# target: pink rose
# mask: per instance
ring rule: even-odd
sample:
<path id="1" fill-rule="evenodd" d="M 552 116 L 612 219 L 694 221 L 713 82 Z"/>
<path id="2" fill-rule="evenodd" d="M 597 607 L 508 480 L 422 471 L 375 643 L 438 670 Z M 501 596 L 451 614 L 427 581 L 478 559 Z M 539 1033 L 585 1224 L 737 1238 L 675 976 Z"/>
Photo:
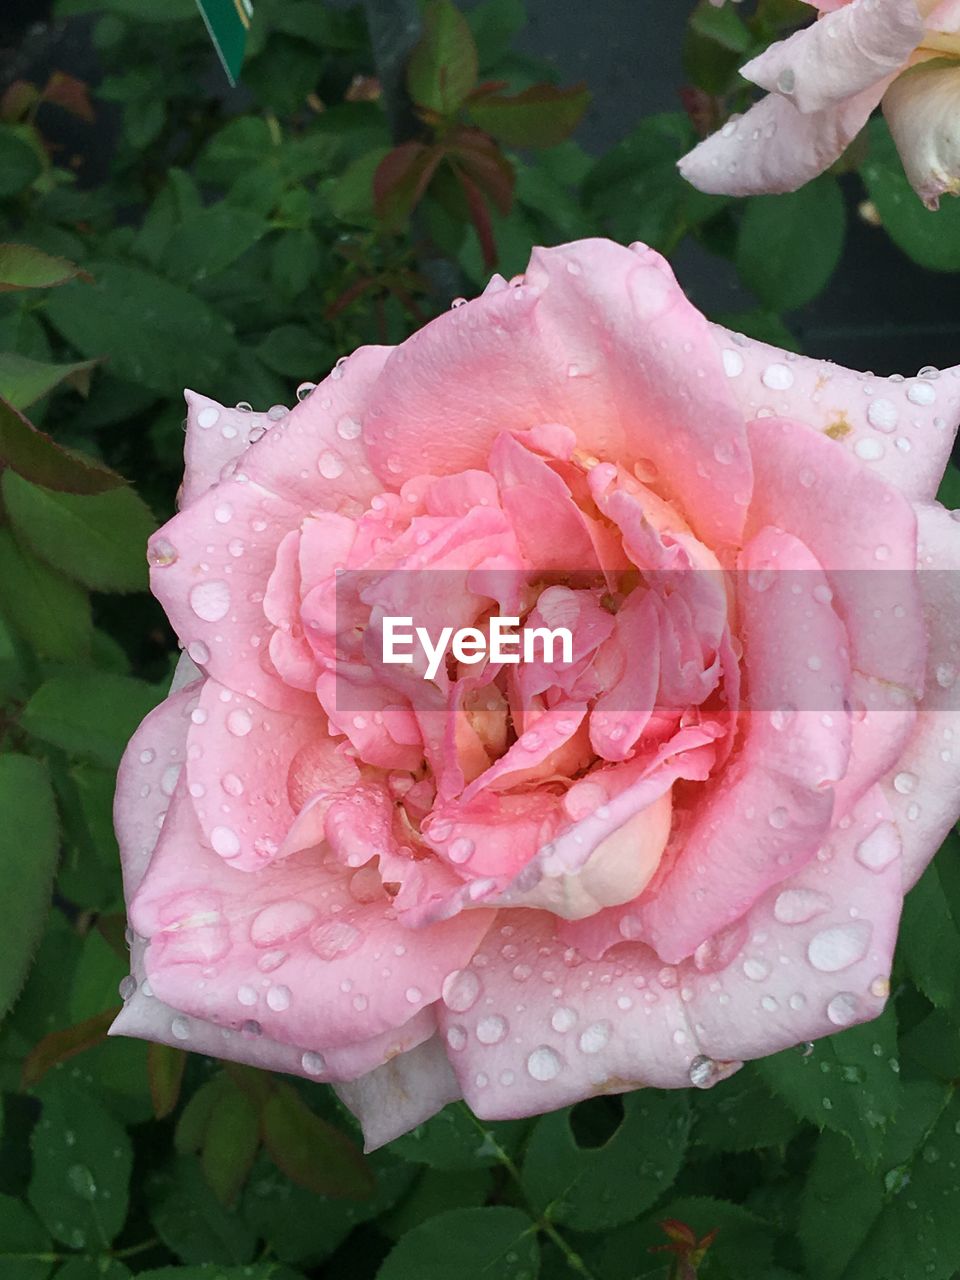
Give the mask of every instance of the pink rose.
<path id="1" fill-rule="evenodd" d="M 955 124 L 960 113 L 960 0 L 809 0 L 820 12 L 818 21 L 775 44 L 741 68 L 741 74 L 770 93 L 741 117 L 734 119 L 679 161 L 682 174 L 695 186 L 707 192 L 740 195 L 793 191 L 823 172 L 844 152 L 881 102 L 909 180 L 929 208 L 937 209 L 941 195 L 960 193 L 960 135 Z"/>
<path id="2" fill-rule="evenodd" d="M 960 602 L 951 573 L 960 561 L 960 528 L 934 499 L 960 412 L 960 370 L 887 381 L 784 353 L 709 324 L 684 297 L 664 260 L 648 248 L 591 240 L 534 252 L 526 274 L 442 315 L 397 348 L 360 348 L 289 412 L 228 409 L 190 392 L 183 508 L 150 542 L 153 585 L 187 651 L 170 696 L 140 727 L 121 765 L 116 807 L 138 983 L 113 1029 L 334 1083 L 377 1146 L 462 1095 L 480 1117 L 512 1117 L 545 1111 L 603 1091 L 710 1084 L 748 1060 L 877 1015 L 884 1006 L 901 902 L 960 809 L 960 728 L 953 694 Z M 574 645 L 567 661 L 441 665 L 433 681 L 377 657 L 385 613 L 459 627 L 513 610 L 533 624 L 566 625 Z"/>

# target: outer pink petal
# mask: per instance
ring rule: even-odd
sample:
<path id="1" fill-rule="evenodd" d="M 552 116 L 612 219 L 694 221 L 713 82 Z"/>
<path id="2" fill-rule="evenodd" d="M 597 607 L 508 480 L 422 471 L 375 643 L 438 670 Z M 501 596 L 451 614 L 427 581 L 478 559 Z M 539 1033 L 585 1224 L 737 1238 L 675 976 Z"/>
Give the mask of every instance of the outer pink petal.
<path id="1" fill-rule="evenodd" d="M 742 196 L 794 191 L 828 169 L 863 128 L 893 77 L 889 78 L 835 106 L 805 115 L 779 94 L 769 94 L 737 120 L 733 120 L 700 144 L 678 162 L 679 171 L 690 183 L 704 192 Z"/>
<path id="2" fill-rule="evenodd" d="M 319 1081 L 351 1080 L 414 1048 L 435 1033 L 436 1025 L 433 1008 L 423 1009 L 402 1026 L 365 1041 L 320 1053 L 307 1047 L 278 1042 L 249 1025 L 246 1029 L 238 1030 L 184 1014 L 159 999 L 153 992 L 144 967 L 145 943 L 135 938 L 131 948 L 131 976 L 136 985 L 110 1029 L 109 1034 L 149 1040 L 213 1057 L 229 1059 L 267 1070 L 280 1071 Z"/>
<path id="3" fill-rule="evenodd" d="M 213 680 L 206 680 L 191 708 L 187 748 L 187 776 L 189 796 L 206 843 L 235 867 L 255 871 L 275 857 L 296 816 L 290 797 L 291 768 L 295 757 L 317 739 L 329 741 L 323 721 L 271 711 Z"/>
<path id="4" fill-rule="evenodd" d="M 666 486 L 686 503 L 690 521 L 709 538 L 734 540 L 742 524 L 742 508 L 734 499 L 750 494 L 750 473 L 741 420 L 734 410 L 703 319 L 684 297 L 663 260 L 647 249 L 634 253 L 605 240 L 591 240 L 534 252 L 523 285 L 486 294 L 428 324 L 390 357 L 375 390 L 364 434 L 377 472 L 391 484 L 422 472 L 424 456 L 440 474 L 483 465 L 499 432 L 560 422 L 575 430 L 581 450 L 625 462 L 652 458 Z"/>
<path id="5" fill-rule="evenodd" d="M 264 614 L 263 597 L 282 538 L 299 524 L 302 512 L 296 504 L 272 495 L 251 482 L 233 478 L 204 493 L 165 525 L 151 542 L 151 586 L 188 653 L 202 669 L 230 688 L 276 710 L 321 715 L 314 696 L 288 686 L 276 675 L 269 657 L 269 643 L 273 628 Z"/>
<path id="6" fill-rule="evenodd" d="M 901 489 L 910 499 L 926 501 L 935 495 L 949 456 L 960 415 L 960 380 L 951 369 L 938 377 L 882 378 L 849 370 L 829 362 L 800 357 L 716 326 L 712 327 L 733 392 L 746 418 L 774 416 L 800 421 L 830 436 L 839 446 L 859 459 L 869 470 Z"/>
<path id="7" fill-rule="evenodd" d="M 761 87 L 789 99 L 803 114 L 817 113 L 831 106 L 843 104 L 856 94 L 870 89 L 901 69 L 922 39 L 923 23 L 915 0 L 857 0 L 773 45 L 741 68 L 741 74 Z"/>
<path id="8" fill-rule="evenodd" d="M 479 910 L 411 932 L 396 921 L 387 895 L 354 897 L 345 870 L 325 865 L 318 850 L 307 850 L 254 874 L 234 870 L 204 846 L 185 788 L 180 786 L 147 874 L 128 910 L 134 930 L 151 940 L 145 964 L 153 989 L 162 1000 L 186 1014 L 235 1028 L 254 1020 L 270 1038 L 326 1052 L 403 1026 L 415 1012 L 437 1000 L 445 973 L 467 961 L 489 925 L 492 913 Z"/>
<path id="9" fill-rule="evenodd" d="M 929 639 L 927 689 L 919 711 L 914 736 L 884 782 L 884 790 L 896 817 L 904 848 L 904 877 L 907 888 L 917 880 L 956 820 L 960 799 L 960 524 L 941 506 L 918 507 L 920 555 L 920 581 Z"/>
<path id="10" fill-rule="evenodd" d="M 190 712 L 196 701 L 197 689 L 187 688 L 168 697 L 145 718 L 128 744 L 119 768 L 113 813 L 123 872 L 125 897 L 129 901 L 141 882 L 156 844 L 186 757 L 187 733 L 190 727 Z"/>
<path id="11" fill-rule="evenodd" d="M 819 602 L 813 592 L 823 590 L 825 578 L 813 557 L 796 539 L 769 528 L 758 535 L 740 557 L 745 589 L 740 592 L 746 677 L 755 706 L 747 716 L 746 740 L 717 785 L 703 795 L 672 868 L 651 898 L 631 914 L 637 926 L 624 936 L 646 938 L 665 961 L 674 963 L 691 954 L 700 944 L 741 917 L 760 895 L 811 860 L 828 832 L 833 808 L 832 785 L 844 776 L 849 755 L 849 731 L 844 706 L 851 682 L 843 629 L 829 604 Z M 793 594 L 800 577 L 807 591 Z M 813 671 L 807 662 L 814 656 L 820 665 Z"/>
<path id="12" fill-rule="evenodd" d="M 449 1103 L 458 1100 L 462 1095 L 439 1038 L 433 1037 L 412 1050 L 392 1058 L 362 1078 L 338 1085 L 336 1091 L 343 1102 L 356 1115 L 364 1132 L 366 1152 L 374 1150 L 427 1120 Z"/>
<path id="13" fill-rule="evenodd" d="M 357 349 L 282 420 L 242 460 L 242 473 L 272 492 L 298 502 L 303 511 L 340 509 L 344 504 L 367 503 L 380 487 L 370 470 L 365 441 L 370 420 L 371 397 L 392 348 L 367 346 Z"/>
<path id="14" fill-rule="evenodd" d="M 698 973 L 694 965 L 685 966 L 681 979 L 689 988 L 689 1015 L 696 1026 L 704 1053 L 715 1059 L 761 1057 L 797 1043 L 829 1034 L 853 1023 L 871 1019 L 881 1012 L 889 990 L 889 974 L 902 899 L 901 873 L 889 810 L 877 787 L 862 800 L 846 829 L 834 832 L 815 861 L 789 881 L 776 887 L 749 913 L 747 943 L 734 961 L 713 974 Z"/>
<path id="15" fill-rule="evenodd" d="M 907 500 L 834 441 L 801 424 L 767 417 L 749 424 L 757 482 L 747 524 L 748 534 L 771 524 L 803 540 L 826 571 L 838 612 L 845 620 L 854 670 L 891 681 L 917 692 L 923 688 L 924 639 L 918 589 L 913 571 L 916 564 L 916 518 Z"/>
<path id="16" fill-rule="evenodd" d="M 542 1113 L 600 1093 L 617 1093 L 644 1086 L 677 1087 L 689 1085 L 690 1064 L 701 1051 L 689 1021 L 675 969 L 665 966 L 644 946 L 624 945 L 600 961 L 588 961 L 555 937 L 553 920 L 548 912 L 511 911 L 508 925 L 492 932 L 468 968 L 448 980 L 438 1018 L 463 1095 L 478 1117 L 502 1119 Z"/>
<path id="17" fill-rule="evenodd" d="M 190 390 L 184 392 L 187 405 L 186 434 L 184 448 L 185 467 L 181 505 L 187 506 L 221 479 L 222 474 L 257 440 L 289 412 L 282 406 L 277 406 L 266 414 L 225 407 L 214 400 Z"/>

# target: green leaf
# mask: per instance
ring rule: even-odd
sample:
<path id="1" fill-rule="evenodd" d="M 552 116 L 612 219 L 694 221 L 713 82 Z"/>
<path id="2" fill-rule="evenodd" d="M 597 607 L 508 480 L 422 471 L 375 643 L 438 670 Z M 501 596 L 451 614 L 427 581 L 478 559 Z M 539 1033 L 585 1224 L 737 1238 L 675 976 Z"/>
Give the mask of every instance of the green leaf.
<path id="1" fill-rule="evenodd" d="M 264 364 L 276 372 L 292 378 L 303 378 L 318 371 L 331 363 L 318 336 L 301 324 L 284 324 L 271 329 L 258 346 L 257 353 Z"/>
<path id="2" fill-rule="evenodd" d="M 29 733 L 68 752 L 108 766 L 117 765 L 127 742 L 145 716 L 164 696 L 161 688 L 136 679 L 103 672 L 77 671 L 50 678 L 40 686 L 23 710 L 22 725 Z"/>
<path id="3" fill-rule="evenodd" d="M 123 129 L 125 138 L 132 148 L 138 151 L 145 149 L 157 138 L 163 128 L 166 116 L 165 105 L 161 99 L 150 96 L 135 98 L 127 103 L 123 115 Z"/>
<path id="4" fill-rule="evenodd" d="M 70 286 L 51 296 L 46 313 L 56 328 L 86 357 L 108 356 L 110 372 L 168 396 L 172 388 L 186 385 L 213 386 L 220 380 L 221 371 L 235 354 L 235 343 L 224 319 L 193 293 L 143 268 L 108 262 L 96 267 L 96 282 L 88 287 Z"/>
<path id="5" fill-rule="evenodd" d="M 374 1184 L 369 1166 L 360 1152 L 349 1138 L 309 1109 L 292 1086 L 280 1084 L 263 1107 L 261 1119 L 264 1146 L 276 1164 L 292 1181 L 318 1194 L 362 1199 L 370 1195 Z"/>
<path id="6" fill-rule="evenodd" d="M 704 195 L 682 179 L 676 166 L 677 160 L 697 142 L 690 120 L 680 113 L 665 113 L 645 118 L 629 135 L 597 161 L 584 181 L 582 199 L 593 222 L 618 241 L 628 243 L 638 238 L 663 251 L 671 251 L 689 228 L 698 225 L 727 206 L 728 198 Z"/>
<path id="7" fill-rule="evenodd" d="M 132 1163 L 132 1146 L 125 1131 L 92 1095 L 58 1081 L 42 1089 L 43 1109 L 32 1135 L 33 1172 L 27 1196 L 52 1236 L 76 1249 L 108 1247 L 122 1227 L 126 1217 L 128 1192 Z"/>
<path id="8" fill-rule="evenodd" d="M 27 1205 L 11 1196 L 0 1193 L 0 1268 L 6 1280 L 45 1280 L 52 1267 L 52 1261 L 29 1256 L 49 1253 L 51 1248 L 50 1238 Z"/>
<path id="9" fill-rule="evenodd" d="M 389 1151 L 405 1160 L 428 1165 L 433 1169 L 449 1171 L 474 1169 L 497 1164 L 500 1159 L 498 1148 L 513 1155 L 531 1126 L 529 1121 L 492 1122 L 476 1119 L 463 1104 L 450 1104 L 430 1119 L 396 1139 L 390 1144 Z"/>
<path id="10" fill-rule="evenodd" d="M 506 55 L 514 38 L 524 26 L 526 15 L 523 0 L 484 0 L 469 10 L 468 17 L 476 44 L 481 68 L 486 69 Z"/>
<path id="11" fill-rule="evenodd" d="M 42 164 L 40 156 L 25 132 L 26 126 L 0 124 L 0 198 L 16 196 L 33 182 L 42 173 Z"/>
<path id="12" fill-rule="evenodd" d="M 424 15 L 423 32 L 411 55 L 407 70 L 407 88 L 414 103 L 446 116 L 456 112 L 476 86 L 478 78 L 478 58 L 476 45 L 468 23 L 450 0 L 428 0 Z"/>
<path id="13" fill-rule="evenodd" d="M 20 635 L 38 655 L 66 662 L 82 662 L 90 652 L 92 627 L 89 599 L 82 589 L 57 573 L 16 542 L 9 529 L 0 528 L 0 611 L 14 632 Z"/>
<path id="14" fill-rule="evenodd" d="M 132 1273 L 123 1263 L 106 1255 L 101 1255 L 96 1257 L 72 1257 L 59 1268 L 56 1274 L 56 1280 L 128 1280 Z"/>
<path id="15" fill-rule="evenodd" d="M 148 585 L 145 554 L 147 540 L 157 527 L 152 514 L 133 489 L 125 487 L 94 495 L 65 494 L 36 486 L 8 470 L 0 481 L 0 487 L 9 518 L 20 540 L 51 565 L 93 590 L 118 592 L 146 590 Z"/>
<path id="16" fill-rule="evenodd" d="M 14 352 L 0 352 L 0 396 L 6 400 L 16 409 L 23 409 L 49 393 L 64 381 L 68 382 L 84 396 L 89 390 L 90 374 L 96 362 L 91 361 L 57 364 L 38 361 Z"/>
<path id="17" fill-rule="evenodd" d="M 204 1131 L 201 1158 L 204 1176 L 222 1204 L 229 1205 L 234 1201 L 242 1188 L 253 1164 L 259 1144 L 259 1117 L 255 1106 L 241 1090 L 230 1084 L 218 1093 L 207 1119 Z"/>
<path id="18" fill-rule="evenodd" d="M 747 201 L 737 241 L 736 264 L 742 279 L 764 305 L 775 311 L 793 310 L 807 303 L 824 289 L 840 260 L 846 231 L 846 217 L 842 193 L 835 178 L 825 175 L 788 194 L 754 197 Z M 803 252 L 795 250 L 802 243 Z"/>
<path id="19" fill-rule="evenodd" d="M 505 1206 L 455 1209 L 433 1217 L 404 1236 L 387 1257 L 377 1273 L 377 1280 L 474 1280 L 534 1280 L 539 1270 L 539 1256 L 535 1225 L 527 1215 L 518 1209 Z"/>
<path id="20" fill-rule="evenodd" d="M 175 229 L 167 242 L 161 261 L 165 271 L 174 279 L 184 283 L 201 282 L 220 273 L 235 262 L 263 236 L 268 228 L 265 218 L 252 210 L 223 202 L 202 209 L 185 220 Z"/>
<path id="21" fill-rule="evenodd" d="M 154 1228 L 165 1245 L 178 1257 L 187 1263 L 242 1264 L 252 1261 L 256 1246 L 256 1236 L 239 1214 L 222 1206 L 203 1177 L 198 1160 L 191 1156 L 181 1156 L 162 1171 L 152 1174 L 146 1185 L 147 1203 Z"/>
<path id="22" fill-rule="evenodd" d="M 111 1008 L 73 1025 L 50 1033 L 34 1047 L 24 1061 L 22 1072 L 22 1083 L 24 1088 L 31 1088 L 39 1082 L 51 1068 L 104 1041 L 109 1027 L 119 1011 L 119 1008 Z"/>
<path id="23" fill-rule="evenodd" d="M 799 1232 L 810 1274 L 830 1280 L 948 1280 L 954 1274 L 960 1241 L 960 1224 L 948 1183 L 954 1175 L 945 1171 L 960 1157 L 960 1109 L 955 1098 L 945 1110 L 946 1090 L 923 1080 L 905 1086 L 903 1111 L 885 1141 L 879 1168 L 872 1171 L 856 1160 L 848 1145 L 835 1135 L 824 1135 L 817 1148 L 802 1198 Z"/>
<path id="24" fill-rule="evenodd" d="M 378 1174 L 375 1195 L 366 1201 L 347 1201 L 318 1196 L 288 1180 L 262 1152 L 244 1192 L 243 1217 L 284 1261 L 316 1265 L 335 1251 L 355 1226 L 371 1220 L 390 1208 L 415 1180 L 415 1171 L 401 1162 L 392 1160 L 386 1152 L 377 1152 L 369 1159 Z"/>
<path id="25" fill-rule="evenodd" d="M 149 1045 L 148 1054 L 148 1078 L 154 1116 L 159 1120 L 171 1114 L 178 1102 L 186 1063 L 186 1052 L 159 1042 L 154 1042 Z"/>
<path id="26" fill-rule="evenodd" d="M 58 16 L 62 17 L 92 13 L 109 13 L 129 18 L 135 21 L 149 24 L 190 20 L 196 22 L 197 14 L 195 0 L 166 0 L 159 10 L 143 5 L 141 0 L 57 0 L 56 8 Z"/>
<path id="27" fill-rule="evenodd" d="M 718 1084 L 703 1095 L 694 1097 L 695 1123 L 691 1145 L 704 1147 L 711 1151 L 738 1152 L 778 1146 L 783 1147 L 796 1135 L 799 1126 L 795 1116 L 784 1103 L 770 1093 L 757 1076 L 752 1066 L 748 1064 L 731 1078 Z"/>
<path id="28" fill-rule="evenodd" d="M 98 493 L 124 485 L 124 478 L 101 464 L 64 449 L 45 434 L 39 431 L 11 405 L 0 398 L 0 467 L 7 466 L 28 480 L 52 489 L 76 493 Z"/>
<path id="29" fill-rule="evenodd" d="M 473 122 L 508 147 L 548 147 L 556 145 L 568 137 L 577 127 L 592 97 L 584 84 L 561 90 L 550 84 L 534 85 L 513 96 L 485 95 L 469 103 L 468 112 Z"/>
<path id="30" fill-rule="evenodd" d="M 0 813 L 4 815 L 0 830 L 0 901 L 16 903 L 17 909 L 9 911 L 0 944 L 0 1019 L 18 996 L 44 929 L 59 846 L 54 795 L 44 765 L 23 755 L 0 755 Z"/>
<path id="31" fill-rule="evenodd" d="M 91 278 L 75 264 L 62 257 L 53 256 L 30 245 L 5 243 L 0 245 L 0 292 L 25 289 L 48 288 L 64 284 L 79 277 L 86 280 Z"/>
<path id="32" fill-rule="evenodd" d="M 960 1014 L 960 839 L 954 832 L 906 898 L 900 934 L 900 947 L 912 977 L 917 986 L 937 1008 L 953 1010 L 954 1015 Z"/>
<path id="33" fill-rule="evenodd" d="M 818 1126 L 846 1134 L 859 1156 L 871 1164 L 879 1158 L 885 1131 L 897 1113 L 901 1097 L 895 1016 L 891 1003 L 879 1018 L 817 1042 L 812 1050 L 790 1049 L 755 1063 L 756 1069 L 769 1088 L 800 1116 Z"/>
<path id="34" fill-rule="evenodd" d="M 408 1195 L 377 1225 L 393 1239 L 398 1239 L 417 1226 L 440 1213 L 459 1208 L 479 1207 L 487 1202 L 493 1188 L 493 1175 L 489 1169 L 477 1168 L 457 1171 L 424 1169 Z"/>
<path id="35" fill-rule="evenodd" d="M 729 5 L 718 7 L 707 0 L 701 0 L 690 21 L 691 28 L 699 35 L 719 45 L 726 50 L 739 54 L 743 53 L 750 48 L 753 38 L 749 30 L 734 9 Z"/>
<path id="36" fill-rule="evenodd" d="M 613 1134 L 601 1146 L 579 1146 L 571 1126 L 570 1108 L 543 1117 L 537 1124 L 528 1145 L 522 1169 L 523 1184 L 533 1208 L 557 1221 L 578 1229 L 601 1230 L 633 1218 L 662 1194 L 679 1171 L 686 1148 L 690 1109 L 685 1094 L 647 1089 L 623 1096 L 623 1120 Z"/>
<path id="37" fill-rule="evenodd" d="M 951 511 L 960 508 L 960 469 L 951 462 L 947 466 L 941 481 L 937 494 L 937 500 Z"/>
<path id="38" fill-rule="evenodd" d="M 894 242 L 915 262 L 932 270 L 945 271 L 960 271 L 960 201 L 945 198 L 937 212 L 927 210 L 908 182 L 894 142 L 884 121 L 878 118 L 869 127 L 870 146 L 867 159 L 861 167 L 861 175 L 886 231 Z"/>

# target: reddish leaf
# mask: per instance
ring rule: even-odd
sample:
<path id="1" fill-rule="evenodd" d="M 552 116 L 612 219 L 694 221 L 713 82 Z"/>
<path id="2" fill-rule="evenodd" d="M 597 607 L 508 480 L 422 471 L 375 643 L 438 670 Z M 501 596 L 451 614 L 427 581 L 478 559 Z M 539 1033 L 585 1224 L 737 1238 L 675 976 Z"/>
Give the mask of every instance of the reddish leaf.
<path id="1" fill-rule="evenodd" d="M 496 143 L 491 138 L 477 130 L 465 128 L 456 132 L 448 144 L 449 154 L 457 159 L 457 168 L 463 170 L 504 217 L 509 213 L 512 205 L 515 182 L 514 170 Z"/>
<path id="2" fill-rule="evenodd" d="M 120 1011 L 119 1007 L 109 1009 L 73 1026 L 50 1033 L 37 1044 L 25 1059 L 22 1069 L 21 1082 L 24 1089 L 32 1087 L 54 1066 L 67 1060 L 106 1039 L 108 1029 Z"/>
<path id="3" fill-rule="evenodd" d="M 17 80 L 11 83 L 0 98 L 0 122 L 11 123 L 22 121 L 39 98 L 37 87 L 32 83 L 24 80 Z"/>
<path id="4" fill-rule="evenodd" d="M 89 98 L 88 85 L 83 81 L 65 72 L 53 71 L 41 95 L 41 101 L 57 105 L 72 114 L 90 123 L 95 122 L 95 113 Z"/>
<path id="5" fill-rule="evenodd" d="M 0 470 L 8 466 L 28 481 L 56 491 L 80 494 L 100 493 L 123 486 L 126 482 L 121 476 L 101 464 L 62 447 L 36 428 L 6 401 L 0 399 Z"/>
<path id="6" fill-rule="evenodd" d="M 423 32 L 411 55 L 407 70 L 407 88 L 414 103 L 432 110 L 443 116 L 450 116 L 456 112 L 476 87 L 478 76 L 478 57 L 476 45 L 468 22 L 449 0 L 430 0 L 425 9 Z"/>
<path id="7" fill-rule="evenodd" d="M 262 1136 L 265 1147 L 280 1170 L 295 1183 L 318 1194 L 355 1199 L 366 1199 L 371 1195 L 375 1184 L 370 1168 L 360 1151 L 344 1134 L 313 1113 L 291 1086 L 281 1083 L 261 1113 Z"/>
<path id="8" fill-rule="evenodd" d="M 425 192 L 443 155 L 441 148 L 415 141 L 411 141 L 394 148 L 380 162 L 374 175 L 374 198 L 377 217 L 392 225 L 403 222 L 417 205 Z"/>
<path id="9" fill-rule="evenodd" d="M 186 1052 L 161 1043 L 151 1043 L 148 1050 L 147 1066 L 150 1091 L 155 1118 L 162 1119 L 173 1112 L 179 1099 L 183 1075 L 186 1062 Z"/>
<path id="10" fill-rule="evenodd" d="M 487 96 L 472 99 L 469 105 L 469 115 L 478 126 L 507 146 L 526 147 L 546 147 L 555 145 L 567 138 L 578 125 L 590 100 L 590 95 L 584 84 L 561 90 L 548 84 L 533 86 L 513 96 Z"/>
<path id="11" fill-rule="evenodd" d="M 471 219 L 477 234 L 486 267 L 491 270 L 496 266 L 498 255 L 490 215 L 482 195 L 475 183 L 465 173 L 455 170 L 467 202 Z"/>

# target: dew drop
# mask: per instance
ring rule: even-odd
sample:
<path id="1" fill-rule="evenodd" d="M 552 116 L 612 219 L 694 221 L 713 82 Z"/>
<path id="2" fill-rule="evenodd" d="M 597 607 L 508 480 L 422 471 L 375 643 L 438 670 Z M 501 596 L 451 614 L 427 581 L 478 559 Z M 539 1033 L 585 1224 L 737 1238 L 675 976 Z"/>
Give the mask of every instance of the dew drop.
<path id="1" fill-rule="evenodd" d="M 542 1045 L 531 1052 L 527 1058 L 526 1067 L 529 1074 L 533 1079 L 542 1082 L 548 1082 L 554 1079 L 560 1073 L 562 1066 L 561 1058 L 551 1047 Z"/>
<path id="2" fill-rule="evenodd" d="M 807 954 L 811 965 L 820 972 L 839 972 L 858 962 L 867 952 L 873 928 L 867 921 L 856 921 L 828 928 L 813 936 L 808 945 Z"/>
<path id="3" fill-rule="evenodd" d="M 462 969 L 449 973 L 442 984 L 441 992 L 442 998 L 447 1007 L 453 1011 L 464 1012 L 468 1010 L 474 1005 L 480 994 L 481 986 L 479 978 L 472 970 Z"/>

